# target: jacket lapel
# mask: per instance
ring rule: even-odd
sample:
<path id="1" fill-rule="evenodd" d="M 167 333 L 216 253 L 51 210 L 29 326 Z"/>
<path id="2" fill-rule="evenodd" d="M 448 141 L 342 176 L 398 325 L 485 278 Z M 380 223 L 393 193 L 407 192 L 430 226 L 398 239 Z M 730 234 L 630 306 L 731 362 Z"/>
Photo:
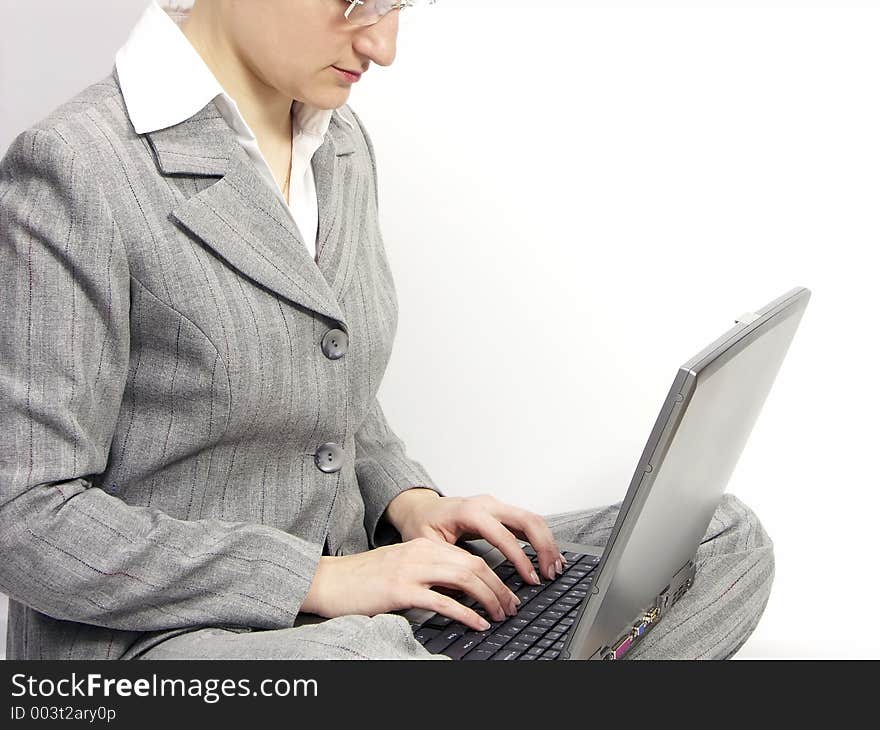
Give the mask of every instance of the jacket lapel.
<path id="1" fill-rule="evenodd" d="M 167 175 L 218 176 L 218 180 L 170 211 L 174 220 L 247 277 L 288 300 L 347 325 L 339 302 L 351 277 L 358 239 L 358 226 L 351 226 L 353 220 L 363 220 L 363 212 L 346 210 L 355 199 L 364 204 L 365 175 L 348 127 L 335 110 L 324 143 L 316 152 L 312 162 L 318 201 L 318 264 L 305 246 L 300 232 L 281 199 L 271 190 L 213 101 L 195 115 L 181 124 L 146 134 L 160 171 Z"/>

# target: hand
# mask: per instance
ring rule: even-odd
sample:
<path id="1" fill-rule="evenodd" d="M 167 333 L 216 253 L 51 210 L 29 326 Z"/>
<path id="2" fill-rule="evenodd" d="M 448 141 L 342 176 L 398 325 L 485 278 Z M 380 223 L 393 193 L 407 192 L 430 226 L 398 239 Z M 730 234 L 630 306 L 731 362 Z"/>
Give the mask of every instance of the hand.
<path id="1" fill-rule="evenodd" d="M 552 581 L 562 570 L 562 564 L 568 562 L 561 553 L 549 528 L 542 516 L 502 502 L 489 494 L 461 498 L 440 496 L 435 491 L 423 488 L 412 488 L 398 495 L 389 505 L 386 512 L 387 518 L 400 533 L 404 542 L 422 536 L 443 543 L 454 544 L 460 539 L 483 538 L 499 549 L 516 568 L 523 579 L 533 584 L 539 584 L 540 580 L 533 570 L 531 561 L 519 545 L 518 539 L 528 541 L 535 550 L 542 573 Z"/>
<path id="2" fill-rule="evenodd" d="M 515 606 L 522 602 L 489 567 L 485 560 L 457 546 L 422 538 L 346 556 L 321 556 L 310 590 L 301 606 L 301 610 L 327 617 L 354 614 L 374 615 L 385 612 L 415 607 L 434 611 L 478 630 L 489 629 L 489 624 L 471 608 L 466 607 L 450 596 L 431 590 L 431 586 L 440 586 L 467 593 L 482 604 L 496 622 L 516 613 Z"/>

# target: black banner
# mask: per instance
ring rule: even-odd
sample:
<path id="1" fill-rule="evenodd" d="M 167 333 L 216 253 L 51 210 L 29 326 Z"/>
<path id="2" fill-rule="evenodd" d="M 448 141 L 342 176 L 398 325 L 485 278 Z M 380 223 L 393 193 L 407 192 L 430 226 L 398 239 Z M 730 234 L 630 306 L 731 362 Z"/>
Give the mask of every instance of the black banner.
<path id="1" fill-rule="evenodd" d="M 0 727 L 10 728 L 49 723 L 71 723 L 123 728 L 187 721 L 249 724 L 256 718 L 277 717 L 301 728 L 304 721 L 350 721 L 369 726 L 384 718 L 395 725 L 416 724 L 442 718 L 445 724 L 464 724 L 478 716 L 506 722 L 538 721 L 563 727 L 580 718 L 612 722 L 641 715 L 657 720 L 706 713 L 729 720 L 741 713 L 757 723 L 764 712 L 810 710 L 815 721 L 822 706 L 833 712 L 837 722 L 854 712 L 858 702 L 870 696 L 874 662 L 547 662 L 543 663 L 356 661 L 262 661 L 62 662 L 0 661 L 3 703 L 0 712 Z"/>

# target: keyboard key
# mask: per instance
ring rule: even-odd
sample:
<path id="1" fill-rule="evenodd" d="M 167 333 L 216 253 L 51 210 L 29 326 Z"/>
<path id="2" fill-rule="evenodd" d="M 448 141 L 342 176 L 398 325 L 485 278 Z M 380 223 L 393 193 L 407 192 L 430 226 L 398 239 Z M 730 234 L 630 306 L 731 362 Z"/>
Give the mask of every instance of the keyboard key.
<path id="1" fill-rule="evenodd" d="M 534 627 L 531 627 L 518 635 L 517 639 L 531 645 L 533 645 L 543 637 L 543 632 L 534 631 Z"/>
<path id="2" fill-rule="evenodd" d="M 526 651 L 523 656 L 529 655 L 533 657 L 538 657 L 543 653 L 544 649 L 536 646 Z"/>
<path id="3" fill-rule="evenodd" d="M 428 641 L 440 633 L 440 629 L 434 629 L 426 627 L 421 627 L 414 634 L 415 638 L 423 645 Z"/>
<path id="4" fill-rule="evenodd" d="M 553 641 L 557 640 L 563 635 L 563 631 L 555 629 L 546 633 L 543 638 Z"/>
<path id="5" fill-rule="evenodd" d="M 536 643 L 536 647 L 543 649 L 551 647 L 555 643 L 553 639 L 542 639 Z"/>
<path id="6" fill-rule="evenodd" d="M 514 591 L 517 596 L 522 602 L 524 604 L 530 601 L 540 594 L 544 589 L 540 586 L 536 586 L 524 583 L 515 591 Z"/>
<path id="7" fill-rule="evenodd" d="M 456 640 L 462 637 L 462 633 L 443 631 L 429 641 L 424 645 L 425 649 L 432 653 L 440 653 Z"/>
<path id="8" fill-rule="evenodd" d="M 529 544 L 527 544 L 527 545 L 523 547 L 523 552 L 524 551 L 526 555 L 532 556 L 536 556 L 536 552 L 533 547 Z"/>
<path id="9" fill-rule="evenodd" d="M 468 627 L 465 635 L 478 636 L 482 638 L 486 638 L 492 634 L 492 630 L 491 628 L 484 630 L 479 630 Z"/>
<path id="10" fill-rule="evenodd" d="M 511 591 L 515 593 L 523 586 L 523 582 L 520 576 L 517 574 L 511 576 L 503 581 L 503 582 Z"/>
<path id="11" fill-rule="evenodd" d="M 468 652 L 463 658 L 463 660 L 488 660 L 493 656 L 496 650 L 493 648 L 486 647 L 485 642 L 478 647 Z"/>
<path id="12" fill-rule="evenodd" d="M 515 567 L 508 563 L 503 563 L 493 570 L 499 577 L 502 581 L 514 574 L 516 571 Z"/>
<path id="13" fill-rule="evenodd" d="M 463 636 L 441 652 L 453 659 L 460 659 L 466 654 L 480 644 L 481 639 L 474 637 Z"/>
<path id="14" fill-rule="evenodd" d="M 519 657 L 524 652 L 521 650 L 505 648 L 504 648 L 492 656 L 490 660 L 513 660 Z"/>
<path id="15" fill-rule="evenodd" d="M 508 638 L 512 638 L 526 627 L 520 626 L 516 626 L 512 624 L 508 623 L 493 632 L 493 636 Z"/>
<path id="16" fill-rule="evenodd" d="M 559 650 L 560 650 L 564 647 L 565 641 L 561 639 L 553 644 L 552 649 Z"/>
<path id="17" fill-rule="evenodd" d="M 534 621 L 534 625 L 537 626 L 549 629 L 555 624 L 554 620 L 543 618 L 539 618 Z"/>
<path id="18" fill-rule="evenodd" d="M 541 613 L 542 609 L 527 606 L 526 608 L 521 608 L 517 613 L 517 618 L 524 619 L 530 621 L 535 618 Z"/>
<path id="19" fill-rule="evenodd" d="M 581 555 L 573 552 L 563 551 L 563 555 L 568 561 L 570 565 L 577 563 L 580 559 Z"/>
<path id="20" fill-rule="evenodd" d="M 545 611 L 540 615 L 545 618 L 556 620 L 562 619 L 565 615 L 565 613 L 554 608 L 550 608 Z"/>
<path id="21" fill-rule="evenodd" d="M 530 644 L 523 642 L 514 640 L 507 643 L 504 648 L 506 650 L 511 650 L 515 649 L 523 652 L 531 648 Z"/>
<path id="22" fill-rule="evenodd" d="M 440 614 L 436 614 L 425 622 L 424 626 L 427 627 L 442 629 L 449 625 L 454 620 L 449 617 Z"/>
<path id="23" fill-rule="evenodd" d="M 559 654 L 559 650 L 548 649 L 544 651 L 544 652 L 539 659 L 555 659 Z"/>
<path id="24" fill-rule="evenodd" d="M 535 660 L 537 659 L 537 655 L 530 655 L 526 653 L 524 653 L 517 658 L 521 661 L 526 660 Z"/>

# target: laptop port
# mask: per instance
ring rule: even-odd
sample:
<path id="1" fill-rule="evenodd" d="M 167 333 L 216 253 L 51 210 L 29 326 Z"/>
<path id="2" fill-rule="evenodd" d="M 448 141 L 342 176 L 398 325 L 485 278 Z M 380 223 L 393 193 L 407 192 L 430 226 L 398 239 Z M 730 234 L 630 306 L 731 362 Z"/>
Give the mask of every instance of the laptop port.
<path id="1" fill-rule="evenodd" d="M 617 644 L 617 646 L 612 649 L 611 653 L 614 660 L 621 659 L 631 647 L 633 642 L 633 636 L 631 635 L 626 637 Z"/>
<path id="2" fill-rule="evenodd" d="M 658 617 L 660 612 L 659 608 L 655 607 L 650 610 L 643 616 L 642 620 L 648 623 L 653 623 Z"/>

